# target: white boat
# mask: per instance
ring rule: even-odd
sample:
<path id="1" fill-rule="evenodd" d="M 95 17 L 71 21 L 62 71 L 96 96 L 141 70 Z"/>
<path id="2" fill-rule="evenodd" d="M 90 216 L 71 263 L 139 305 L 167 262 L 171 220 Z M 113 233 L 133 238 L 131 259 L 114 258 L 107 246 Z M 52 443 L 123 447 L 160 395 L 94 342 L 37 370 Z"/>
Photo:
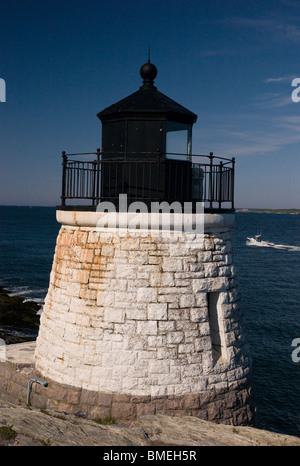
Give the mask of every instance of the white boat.
<path id="1" fill-rule="evenodd" d="M 258 234 L 253 237 L 247 237 L 246 245 L 250 246 L 269 247 L 274 247 L 275 245 L 274 243 L 262 240 L 262 235 L 260 234 Z"/>
<path id="2" fill-rule="evenodd" d="M 262 240 L 262 234 L 258 234 L 253 237 L 247 237 L 246 245 L 251 246 L 266 247 L 270 247 L 278 249 L 283 249 L 287 250 L 300 251 L 300 247 L 299 247 L 288 245 L 277 244 L 270 242 Z"/>

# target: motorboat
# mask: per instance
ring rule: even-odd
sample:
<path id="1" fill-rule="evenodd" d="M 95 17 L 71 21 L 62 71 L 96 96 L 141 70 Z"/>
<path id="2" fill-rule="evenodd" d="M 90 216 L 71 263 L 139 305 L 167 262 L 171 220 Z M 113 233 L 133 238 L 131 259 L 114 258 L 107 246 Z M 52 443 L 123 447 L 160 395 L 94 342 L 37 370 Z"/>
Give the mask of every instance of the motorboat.
<path id="1" fill-rule="evenodd" d="M 270 247 L 274 247 L 275 245 L 274 243 L 262 240 L 262 235 L 260 234 L 258 234 L 253 237 L 247 237 L 247 238 L 246 244 L 249 246 Z"/>
<path id="2" fill-rule="evenodd" d="M 253 237 L 247 237 L 246 245 L 249 246 L 268 247 L 272 247 L 272 248 L 289 250 L 296 251 L 300 251 L 300 247 L 294 246 L 289 245 L 277 244 L 267 241 L 262 240 L 262 234 L 258 234 Z"/>

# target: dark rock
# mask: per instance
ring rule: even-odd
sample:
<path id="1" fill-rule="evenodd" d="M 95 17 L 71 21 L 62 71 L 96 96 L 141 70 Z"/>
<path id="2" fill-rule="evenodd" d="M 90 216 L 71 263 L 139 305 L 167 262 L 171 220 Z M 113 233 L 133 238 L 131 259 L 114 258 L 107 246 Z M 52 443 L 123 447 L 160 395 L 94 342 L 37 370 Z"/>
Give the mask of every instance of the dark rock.
<path id="1" fill-rule="evenodd" d="M 28 301 L 21 297 L 17 296 L 9 296 L 9 292 L 0 286 L 0 337 L 4 340 L 6 344 L 11 344 L 34 340 L 36 337 L 40 320 L 38 313 L 42 306 L 34 301 Z"/>

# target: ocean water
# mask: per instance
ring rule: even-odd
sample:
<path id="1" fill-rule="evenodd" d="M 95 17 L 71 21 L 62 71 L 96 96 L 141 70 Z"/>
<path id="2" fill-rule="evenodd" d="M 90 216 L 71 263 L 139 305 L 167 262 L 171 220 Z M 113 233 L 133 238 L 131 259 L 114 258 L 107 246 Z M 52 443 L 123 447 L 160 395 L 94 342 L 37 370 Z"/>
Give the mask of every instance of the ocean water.
<path id="1" fill-rule="evenodd" d="M 234 235 L 234 258 L 240 285 L 241 304 L 245 317 L 245 330 L 252 359 L 252 369 L 254 392 L 258 409 L 260 427 L 279 432 L 300 436 L 300 362 L 292 362 L 292 341 L 300 336 L 300 215 L 251 213 L 237 213 Z M 55 207 L 0 207 L 0 284 L 14 294 L 43 303 L 47 291 L 59 224 L 55 221 Z M 288 250 L 250 246 L 246 245 L 246 238 L 262 232 L 263 238 L 274 243 L 295 246 L 295 250 Z"/>
<path id="2" fill-rule="evenodd" d="M 12 295 L 17 295 L 43 303 L 49 284 L 49 277 L 51 269 L 57 235 L 59 230 L 59 225 L 56 221 L 55 211 L 55 207 L 14 207 L 0 206 L 0 285 L 10 291 Z"/>
<path id="3" fill-rule="evenodd" d="M 281 214 L 245 213 L 237 213 L 234 240 L 235 262 L 240 284 L 241 304 L 245 317 L 245 328 L 252 358 L 252 367 L 255 393 L 261 425 L 265 428 L 290 434 L 300 436 L 300 362 L 296 363 L 292 361 L 292 341 L 296 338 L 300 338 L 300 249 L 296 249 L 300 247 L 300 215 Z M 261 232 L 264 239 L 274 243 L 295 246 L 294 250 L 246 246 L 245 240 L 247 236 L 252 236 Z"/>

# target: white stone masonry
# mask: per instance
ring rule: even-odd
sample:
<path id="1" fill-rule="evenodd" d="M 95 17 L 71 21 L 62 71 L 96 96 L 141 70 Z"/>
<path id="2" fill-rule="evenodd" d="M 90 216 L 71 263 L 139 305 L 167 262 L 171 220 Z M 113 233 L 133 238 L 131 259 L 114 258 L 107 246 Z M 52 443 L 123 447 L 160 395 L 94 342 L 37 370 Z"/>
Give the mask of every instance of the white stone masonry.
<path id="1" fill-rule="evenodd" d="M 36 349 L 36 367 L 44 376 L 60 383 L 95 391 L 136 395 L 166 396 L 203 392 L 210 389 L 228 387 L 247 374 L 249 361 L 243 355 L 244 338 L 241 331 L 237 284 L 232 259 L 232 243 L 231 232 L 225 228 L 202 234 L 180 232 L 168 234 L 139 230 L 116 229 L 112 231 L 91 226 L 62 225 L 57 241 L 49 288 L 42 316 Z M 214 313 L 209 308 L 211 295 L 217 297 Z"/>

